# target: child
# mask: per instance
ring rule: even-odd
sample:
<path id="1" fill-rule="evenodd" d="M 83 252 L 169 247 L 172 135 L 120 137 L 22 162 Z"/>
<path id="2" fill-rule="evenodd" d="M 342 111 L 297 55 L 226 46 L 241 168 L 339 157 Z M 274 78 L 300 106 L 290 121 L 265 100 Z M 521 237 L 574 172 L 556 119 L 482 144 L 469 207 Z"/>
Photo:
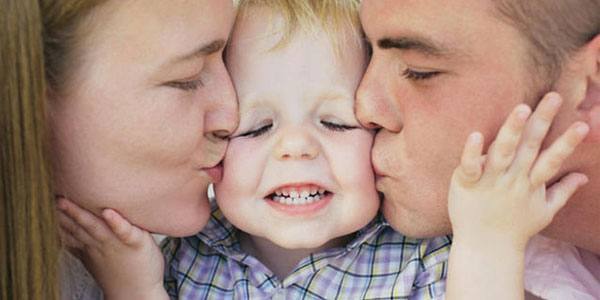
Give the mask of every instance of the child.
<path id="1" fill-rule="evenodd" d="M 408 238 L 394 231 L 379 217 L 374 218 L 378 204 L 369 157 L 373 134 L 358 125 L 353 113 L 354 94 L 366 65 L 366 51 L 357 40 L 356 1 L 267 1 L 243 1 L 226 58 L 240 101 L 241 123 L 231 140 L 225 160 L 223 181 L 216 185 L 217 208 L 206 228 L 194 237 L 168 240 L 164 248 L 167 262 L 165 283 L 170 297 L 213 299 L 255 299 L 271 298 L 294 299 L 434 298 L 443 297 L 450 239 L 446 237 L 422 240 Z M 505 195 L 493 189 L 494 185 L 473 191 L 483 167 L 477 151 L 482 143 L 480 139 L 468 145 L 460 171 L 471 176 L 456 176 L 450 202 L 460 204 L 478 196 L 495 199 Z M 453 211 L 453 224 L 457 224 L 460 237 L 481 237 L 470 226 L 479 222 L 466 213 L 477 214 L 477 206 L 467 202 L 476 209 Z M 469 252 L 459 247 L 453 254 L 460 265 L 451 269 L 456 275 L 455 293 L 460 299 L 462 281 L 469 272 L 461 254 Z M 131 231 L 140 233 L 116 216 L 108 222 L 120 237 Z M 527 118 L 515 113 L 505 126 L 514 132 L 522 130 Z M 122 237 L 132 248 L 140 247 L 135 238 Z M 156 284 L 146 284 L 158 296 L 165 296 Z M 530 199 L 529 193 L 516 193 L 515 200 Z M 126 285 L 119 293 L 127 296 Z M 140 289 L 144 284 L 139 282 L 134 288 Z M 519 289 L 518 284 L 508 288 Z M 501 134 L 499 141 L 507 138 Z"/>

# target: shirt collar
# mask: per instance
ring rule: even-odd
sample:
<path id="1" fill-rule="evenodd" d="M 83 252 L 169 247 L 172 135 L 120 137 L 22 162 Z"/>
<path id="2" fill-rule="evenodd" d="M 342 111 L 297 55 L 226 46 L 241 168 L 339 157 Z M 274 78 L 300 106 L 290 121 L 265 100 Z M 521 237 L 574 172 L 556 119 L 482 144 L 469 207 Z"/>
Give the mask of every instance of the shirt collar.
<path id="1" fill-rule="evenodd" d="M 202 231 L 198 234 L 198 238 L 207 245 L 218 250 L 224 254 L 230 255 L 232 250 L 239 252 L 240 250 L 239 241 L 237 237 L 237 233 L 238 229 L 236 228 L 229 222 L 218 208 L 214 200 L 211 204 L 211 215 L 207 224 Z"/>
<path id="2" fill-rule="evenodd" d="M 238 230 L 229 222 L 218 208 L 214 200 L 211 204 L 212 210 L 210 219 L 203 231 L 198 234 L 199 239 L 206 244 L 227 256 L 239 256 L 246 257 L 242 253 L 237 235 Z M 342 255 L 370 241 L 381 231 L 390 225 L 380 213 L 374 219 L 356 233 L 353 238 L 346 246 L 344 251 L 340 251 L 339 255 Z"/>

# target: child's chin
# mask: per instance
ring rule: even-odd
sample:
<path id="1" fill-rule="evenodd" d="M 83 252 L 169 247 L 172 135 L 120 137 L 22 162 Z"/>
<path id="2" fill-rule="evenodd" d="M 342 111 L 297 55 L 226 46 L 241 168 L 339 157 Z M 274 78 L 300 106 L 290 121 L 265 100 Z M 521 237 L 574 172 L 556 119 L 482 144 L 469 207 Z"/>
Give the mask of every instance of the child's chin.
<path id="1" fill-rule="evenodd" d="M 301 234 L 297 232 L 291 232 L 283 233 L 278 236 L 272 236 L 269 240 L 281 248 L 292 250 L 309 249 L 314 249 L 314 250 L 339 247 L 340 245 L 344 245 L 347 241 L 348 235 L 340 235 L 339 232 L 327 232 L 324 230 L 319 231 L 306 229 Z M 319 232 L 320 234 L 316 236 L 315 232 Z"/>
<path id="2" fill-rule="evenodd" d="M 272 241 L 280 247 L 287 249 L 293 250 L 304 249 L 311 249 L 318 248 L 324 245 L 329 240 L 325 239 L 302 239 L 298 240 L 297 235 L 294 240 L 289 240 L 287 239 Z M 293 237 L 295 236 L 290 236 Z"/>

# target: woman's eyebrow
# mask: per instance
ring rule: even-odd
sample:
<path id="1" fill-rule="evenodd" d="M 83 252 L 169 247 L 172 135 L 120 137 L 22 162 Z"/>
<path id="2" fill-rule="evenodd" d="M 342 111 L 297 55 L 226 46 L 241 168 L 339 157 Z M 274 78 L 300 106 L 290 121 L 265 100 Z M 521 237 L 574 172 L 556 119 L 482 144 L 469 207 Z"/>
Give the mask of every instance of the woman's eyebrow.
<path id="1" fill-rule="evenodd" d="M 179 56 L 168 63 L 170 64 L 176 64 L 196 58 L 210 55 L 219 51 L 225 46 L 226 42 L 225 40 L 219 39 L 220 40 L 215 40 L 207 44 L 201 45 L 189 53 Z"/>

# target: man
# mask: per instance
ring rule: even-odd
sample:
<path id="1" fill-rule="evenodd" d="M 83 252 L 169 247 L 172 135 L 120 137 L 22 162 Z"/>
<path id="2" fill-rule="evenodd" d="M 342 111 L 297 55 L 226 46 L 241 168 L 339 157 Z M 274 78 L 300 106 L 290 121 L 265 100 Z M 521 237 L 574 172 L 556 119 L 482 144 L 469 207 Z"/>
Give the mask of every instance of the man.
<path id="1" fill-rule="evenodd" d="M 429 237 L 450 233 L 451 229 L 447 211 L 447 192 L 452 172 L 457 165 L 468 134 L 476 130 L 482 132 L 489 143 L 508 114 L 520 102 L 534 107 L 547 91 L 557 91 L 562 95 L 564 102 L 546 141 L 550 143 L 575 121 L 582 120 L 590 125 L 590 131 L 586 139 L 564 165 L 555 181 L 565 174 L 575 171 L 585 173 L 591 181 L 576 193 L 543 234 L 600 255 L 600 0 L 531 0 L 454 0 L 450 1 L 424 0 L 364 0 L 361 10 L 361 19 L 367 37 L 373 48 L 373 56 L 359 90 L 356 111 L 359 119 L 365 126 L 380 128 L 373 149 L 373 164 L 378 176 L 377 189 L 384 194 L 383 213 L 394 228 L 410 236 Z"/>

